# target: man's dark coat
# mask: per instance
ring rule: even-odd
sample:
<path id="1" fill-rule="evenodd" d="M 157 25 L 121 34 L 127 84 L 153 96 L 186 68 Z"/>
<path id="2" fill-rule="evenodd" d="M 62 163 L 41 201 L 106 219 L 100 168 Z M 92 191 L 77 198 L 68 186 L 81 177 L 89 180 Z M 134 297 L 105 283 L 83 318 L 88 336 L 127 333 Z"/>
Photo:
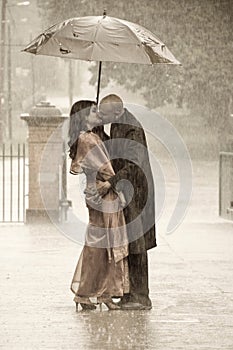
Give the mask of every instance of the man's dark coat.
<path id="1" fill-rule="evenodd" d="M 135 117 L 126 109 L 124 113 L 117 121 L 111 125 L 110 136 L 110 143 L 113 139 L 113 144 L 109 148 L 111 158 L 116 157 L 119 153 L 119 158 L 111 160 L 116 175 L 112 177 L 109 181 L 112 187 L 123 191 L 127 200 L 130 192 L 122 182 L 118 183 L 122 179 L 128 180 L 133 185 L 134 191 L 133 197 L 129 205 L 124 210 L 125 218 L 127 224 L 137 219 L 135 225 L 127 226 L 129 241 L 129 250 L 131 254 L 139 254 L 156 246 L 155 213 L 154 188 L 152 173 L 150 165 L 146 139 L 144 131 L 141 125 Z M 114 140 L 121 139 L 114 145 Z"/>

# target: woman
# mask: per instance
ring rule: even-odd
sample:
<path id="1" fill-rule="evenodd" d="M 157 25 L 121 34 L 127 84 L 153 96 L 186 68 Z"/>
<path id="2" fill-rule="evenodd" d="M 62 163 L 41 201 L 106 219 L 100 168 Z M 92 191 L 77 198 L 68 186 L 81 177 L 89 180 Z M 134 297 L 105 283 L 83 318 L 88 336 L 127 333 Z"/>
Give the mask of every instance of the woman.
<path id="1" fill-rule="evenodd" d="M 128 245 L 127 236 L 123 211 L 124 199 L 121 193 L 114 192 L 111 188 L 102 199 L 98 192 L 98 185 L 101 181 L 105 181 L 114 175 L 114 172 L 105 146 L 99 135 L 103 135 L 103 129 L 99 126 L 100 120 L 96 112 L 96 104 L 92 101 L 78 101 L 72 106 L 70 114 L 69 141 L 71 162 L 70 173 L 75 174 L 85 173 L 87 182 L 85 192 L 86 203 L 89 213 L 89 223 L 87 229 L 84 247 L 75 270 L 71 285 L 71 290 L 75 295 L 76 311 L 80 302 L 83 309 L 96 309 L 95 305 L 90 301 L 89 297 L 96 297 L 99 304 L 105 303 L 110 310 L 115 310 L 121 308 L 112 302 L 112 297 L 120 297 L 129 292 L 128 266 L 127 262 L 128 250 Z"/>

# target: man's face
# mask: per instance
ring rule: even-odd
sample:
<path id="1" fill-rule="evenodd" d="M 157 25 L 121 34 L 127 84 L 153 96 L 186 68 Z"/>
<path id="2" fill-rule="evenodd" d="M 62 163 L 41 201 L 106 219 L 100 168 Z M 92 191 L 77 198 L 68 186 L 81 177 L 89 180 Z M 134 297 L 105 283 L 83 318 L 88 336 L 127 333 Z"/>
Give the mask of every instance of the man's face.
<path id="1" fill-rule="evenodd" d="M 101 119 L 103 124 L 113 123 L 112 122 L 114 121 L 115 117 L 113 108 L 111 104 L 109 103 L 104 103 L 99 105 L 99 110 L 98 114 Z"/>

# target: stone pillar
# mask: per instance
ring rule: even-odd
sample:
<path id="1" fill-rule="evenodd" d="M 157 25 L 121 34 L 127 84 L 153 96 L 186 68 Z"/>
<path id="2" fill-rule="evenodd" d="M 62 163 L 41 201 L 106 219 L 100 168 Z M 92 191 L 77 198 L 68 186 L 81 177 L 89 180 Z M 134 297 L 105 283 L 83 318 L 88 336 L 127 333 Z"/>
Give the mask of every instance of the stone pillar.
<path id="1" fill-rule="evenodd" d="M 28 126 L 28 146 L 29 168 L 29 206 L 26 212 L 26 223 L 48 221 L 49 218 L 56 221 L 59 219 L 59 204 L 61 189 L 61 171 L 63 160 L 63 149 L 62 126 L 67 117 L 63 115 L 59 109 L 47 102 L 41 102 L 31 109 L 30 114 L 22 114 L 20 118 L 27 122 Z"/>

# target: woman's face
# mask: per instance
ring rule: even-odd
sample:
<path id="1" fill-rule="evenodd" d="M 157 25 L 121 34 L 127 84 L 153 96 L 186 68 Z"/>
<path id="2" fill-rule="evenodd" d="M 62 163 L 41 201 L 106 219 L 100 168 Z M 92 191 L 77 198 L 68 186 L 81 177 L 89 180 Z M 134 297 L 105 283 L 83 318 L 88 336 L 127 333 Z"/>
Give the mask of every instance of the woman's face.
<path id="1" fill-rule="evenodd" d="M 97 114 L 97 106 L 93 104 L 90 109 L 90 112 L 88 116 L 87 117 L 87 126 L 91 128 L 96 127 L 94 126 L 100 125 L 101 121 L 100 117 Z"/>

